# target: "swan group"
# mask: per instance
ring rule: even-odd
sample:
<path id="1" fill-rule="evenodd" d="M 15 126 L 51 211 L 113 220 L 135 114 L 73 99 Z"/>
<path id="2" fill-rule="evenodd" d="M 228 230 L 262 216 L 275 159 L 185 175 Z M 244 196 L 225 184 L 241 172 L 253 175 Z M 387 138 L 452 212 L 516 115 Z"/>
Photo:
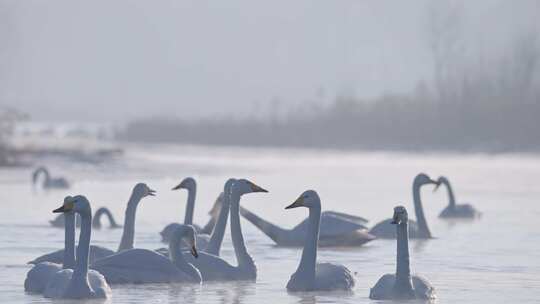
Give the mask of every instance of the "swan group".
<path id="1" fill-rule="evenodd" d="M 285 286 L 288 292 L 333 291 L 352 291 L 359 282 L 350 269 L 336 262 L 318 262 L 318 247 L 359 246 L 378 238 L 397 239 L 396 273 L 383 275 L 370 290 L 369 297 L 376 300 L 407 300 L 412 299 L 431 300 L 436 298 L 435 289 L 426 279 L 410 273 L 409 238 L 428 239 L 432 237 L 425 216 L 420 196 L 422 186 L 432 184 L 437 188 L 443 184 L 447 186 L 450 204 L 447 208 L 470 211 L 451 211 L 463 217 L 479 213 L 469 205 L 457 205 L 449 182 L 444 176 L 435 180 L 422 172 L 415 176 L 412 185 L 413 201 L 417 222 L 410 221 L 405 206 L 394 207 L 392 218 L 382 221 L 368 230 L 367 220 L 361 217 L 333 211 L 322 211 L 321 199 L 315 190 L 304 191 L 293 203 L 284 208 L 288 210 L 301 207 L 308 208 L 308 217 L 292 229 L 285 229 L 269 222 L 240 205 L 241 198 L 250 193 L 265 193 L 269 191 L 246 179 L 229 178 L 225 183 L 220 198 L 213 208 L 210 222 L 205 226 L 211 226 L 210 234 L 206 234 L 200 227 L 193 225 L 193 215 L 195 206 L 196 184 L 194 178 L 186 178 L 172 190 L 188 189 L 188 197 L 184 222 L 169 224 L 161 233 L 163 240 L 168 243 L 168 248 L 157 250 L 134 248 L 136 208 L 144 197 L 156 195 L 145 183 L 135 184 L 126 208 L 122 236 L 116 251 L 91 244 L 91 230 L 101 226 L 96 219 L 106 214 L 113 225 L 118 226 L 106 208 L 96 213 L 93 221 L 91 204 L 84 195 L 67 196 L 61 207 L 52 211 L 64 215 L 64 249 L 39 257 L 30 263 L 35 264 L 28 273 L 24 285 L 26 292 L 41 293 L 46 297 L 76 299 L 109 298 L 113 294 L 109 285 L 122 284 L 172 283 L 193 284 L 202 284 L 213 281 L 256 281 L 258 276 L 257 267 L 244 238 L 240 221 L 241 215 L 271 238 L 278 246 L 303 247 L 298 265 Z M 232 263 L 219 256 L 228 221 L 236 263 Z M 80 233 L 78 246 L 75 245 L 76 215 L 80 218 Z"/>

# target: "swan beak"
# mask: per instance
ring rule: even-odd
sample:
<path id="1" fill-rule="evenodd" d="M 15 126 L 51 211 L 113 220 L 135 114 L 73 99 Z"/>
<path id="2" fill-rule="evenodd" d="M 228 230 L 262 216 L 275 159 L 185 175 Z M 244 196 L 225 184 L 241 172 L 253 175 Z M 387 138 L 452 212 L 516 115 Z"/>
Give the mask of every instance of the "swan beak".
<path id="1" fill-rule="evenodd" d="M 171 189 L 172 190 L 177 190 L 185 188 L 185 185 L 183 180 L 181 183 Z"/>
<path id="2" fill-rule="evenodd" d="M 148 195 L 151 196 L 155 196 L 156 192 L 155 190 L 149 189 L 148 191 Z"/>
<path id="3" fill-rule="evenodd" d="M 253 183 L 250 183 L 251 188 L 252 192 L 261 192 L 268 193 L 268 191 L 257 185 Z"/>
<path id="4" fill-rule="evenodd" d="M 400 224 L 400 221 L 397 216 L 398 215 L 394 215 L 393 220 L 392 218 L 391 224 L 396 224 L 394 225 Z"/>
<path id="5" fill-rule="evenodd" d="M 190 250 L 191 254 L 196 258 L 198 258 L 198 253 L 196 248 L 195 245 L 193 245 Z"/>
<path id="6" fill-rule="evenodd" d="M 74 203 L 72 202 L 66 202 L 60 207 L 52 211 L 54 213 L 65 213 L 71 211 L 73 209 Z"/>
<path id="7" fill-rule="evenodd" d="M 304 200 L 303 196 L 300 196 L 299 198 L 290 205 L 284 208 L 286 209 L 290 209 L 304 206 Z"/>

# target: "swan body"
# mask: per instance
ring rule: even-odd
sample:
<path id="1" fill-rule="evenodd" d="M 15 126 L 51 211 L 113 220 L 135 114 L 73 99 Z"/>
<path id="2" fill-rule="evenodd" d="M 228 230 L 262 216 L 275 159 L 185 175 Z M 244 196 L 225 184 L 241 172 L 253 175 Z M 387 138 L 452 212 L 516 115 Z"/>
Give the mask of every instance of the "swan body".
<path id="1" fill-rule="evenodd" d="M 40 175 L 44 175 L 44 179 L 42 185 L 43 189 L 68 189 L 70 186 L 69 182 L 64 178 L 60 177 L 61 178 L 55 178 L 51 177 L 49 172 L 47 168 L 42 166 L 38 168 L 33 172 L 32 179 L 32 180 L 34 187 L 37 183 Z"/>
<path id="2" fill-rule="evenodd" d="M 128 201 L 125 213 L 124 228 L 119 248 L 116 252 L 133 248 L 134 240 L 136 210 L 143 197 L 155 195 L 155 191 L 151 189 L 144 183 L 136 184 Z M 115 253 L 115 251 L 100 246 L 92 245 L 91 244 L 89 254 L 89 260 L 91 264 L 98 260 L 111 255 Z M 27 263 L 36 264 L 42 262 L 48 262 L 59 263 L 61 264 L 64 257 L 64 249 L 61 249 L 41 256 Z"/>
<path id="3" fill-rule="evenodd" d="M 305 237 L 305 242 L 300 263 L 295 273 L 292 274 L 287 286 L 287 290 L 292 292 L 305 291 L 351 290 L 355 286 L 355 281 L 353 275 L 345 266 L 336 264 L 326 263 L 317 263 L 317 247 L 318 243 L 319 227 L 321 219 L 321 205 L 319 196 L 314 190 L 307 190 L 292 204 L 286 207 L 286 209 L 301 207 L 307 207 L 309 212 L 307 233 Z"/>
<path id="4" fill-rule="evenodd" d="M 408 230 L 407 226 L 408 218 L 406 208 L 399 206 L 394 209 L 394 214 L 392 222 L 397 228 L 397 259 L 396 274 L 384 274 L 370 290 L 370 299 L 381 300 L 409 300 L 413 299 L 428 300 L 432 300 L 436 298 L 435 289 L 425 278 L 410 274 L 409 254 L 408 245 Z"/>
<path id="5" fill-rule="evenodd" d="M 456 218 L 469 219 L 473 219 L 481 216 L 481 213 L 474 208 L 471 204 L 456 204 L 454 193 L 451 185 L 449 181 L 446 177 L 442 176 L 438 178 L 438 183 L 437 187 L 443 183 L 446 187 L 448 192 L 449 202 L 448 206 L 439 214 L 439 218 L 456 219 Z"/>
<path id="6" fill-rule="evenodd" d="M 52 212 L 75 212 L 80 214 L 81 218 L 81 228 L 77 253 L 76 264 L 74 269 L 63 269 L 55 273 L 48 283 L 43 295 L 48 298 L 80 299 L 103 298 L 111 298 L 112 292 L 105 279 L 99 272 L 88 270 L 88 260 L 91 235 L 91 222 L 92 214 L 89 201 L 84 196 L 78 195 L 78 196 L 66 198 L 63 206 Z"/>
<path id="7" fill-rule="evenodd" d="M 196 257 L 199 257 L 196 249 L 195 231 L 193 227 L 185 225 L 180 225 L 175 231 L 171 237 L 171 241 L 169 251 L 171 254 L 170 259 L 152 250 L 140 249 L 129 249 L 105 258 L 94 263 L 91 267 L 104 275 L 107 281 L 111 284 L 134 283 L 134 284 L 155 283 L 187 282 L 200 283 L 202 279 L 199 271 L 192 265 L 186 262 L 180 250 L 180 245 L 183 238 L 187 237 L 188 241 L 191 245 L 191 254 Z"/>
<path id="8" fill-rule="evenodd" d="M 420 173 L 415 178 L 413 182 L 413 188 L 412 186 L 414 207 L 417 219 L 418 222 L 409 221 L 410 225 L 408 225 L 409 235 L 410 238 L 421 239 L 427 239 L 432 238 L 432 236 L 426 221 L 423 210 L 420 194 L 420 188 L 426 184 L 438 184 L 438 182 L 433 180 L 424 173 Z M 369 233 L 379 238 L 388 239 L 396 239 L 395 229 L 391 223 L 393 219 L 387 219 L 380 222 L 376 225 L 372 227 Z"/>
<path id="9" fill-rule="evenodd" d="M 368 233 L 365 224 L 368 221 L 360 217 L 352 216 L 347 214 L 331 211 L 326 211 L 321 213 L 319 241 L 319 246 L 324 247 L 359 246 L 364 244 L 376 238 Z M 285 229 L 271 223 L 261 218 L 252 212 L 244 208 L 240 208 L 242 216 L 252 223 L 275 242 L 278 246 L 293 247 L 302 247 L 307 233 L 309 219 L 307 218 L 292 229 Z"/>

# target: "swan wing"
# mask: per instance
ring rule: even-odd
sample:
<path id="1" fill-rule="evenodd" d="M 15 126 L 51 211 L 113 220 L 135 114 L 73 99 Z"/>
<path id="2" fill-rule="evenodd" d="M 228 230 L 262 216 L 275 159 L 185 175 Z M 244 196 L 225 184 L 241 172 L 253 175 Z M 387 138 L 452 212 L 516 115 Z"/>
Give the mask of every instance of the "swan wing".
<path id="1" fill-rule="evenodd" d="M 316 269 L 315 286 L 315 290 L 351 290 L 355 284 L 355 280 L 352 274 L 349 269 L 342 265 L 330 263 L 318 263 Z"/>
<path id="2" fill-rule="evenodd" d="M 45 290 L 44 295 L 47 298 L 62 298 L 68 285 L 73 273 L 73 269 L 62 269 L 54 274 L 54 275 L 48 283 Z"/>
<path id="3" fill-rule="evenodd" d="M 332 213 L 324 212 L 321 214 L 320 229 L 320 237 L 329 236 L 333 236 L 337 235 L 344 234 L 357 230 L 366 229 L 364 225 L 351 221 L 347 220 L 342 217 L 333 215 Z M 303 220 L 303 221 L 293 228 L 293 233 L 300 235 L 304 235 L 307 233 L 308 225 L 308 218 Z"/>
<path id="4" fill-rule="evenodd" d="M 110 287 L 107 283 L 105 278 L 102 274 L 97 271 L 93 270 L 89 270 L 88 273 L 88 277 L 89 283 L 91 287 L 94 291 L 96 295 L 94 296 L 97 298 L 110 298 L 112 295 L 112 291 Z"/>
<path id="5" fill-rule="evenodd" d="M 28 262 L 28 264 L 36 264 L 44 262 L 49 262 L 58 264 L 62 264 L 64 255 L 64 248 L 56 251 L 43 255 L 33 260 Z M 109 249 L 100 246 L 96 246 L 92 245 L 91 247 L 90 245 L 89 262 L 92 263 L 95 261 L 114 254 L 115 252 Z"/>
<path id="6" fill-rule="evenodd" d="M 413 287 L 414 289 L 415 295 L 417 299 L 424 299 L 428 300 L 435 299 L 436 295 L 434 287 L 424 278 L 420 276 L 414 275 L 412 278 Z"/>
<path id="7" fill-rule="evenodd" d="M 24 284 L 25 292 L 43 293 L 48 283 L 54 275 L 54 274 L 62 269 L 62 265 L 48 262 L 44 262 L 36 265 L 28 272 Z"/>
<path id="8" fill-rule="evenodd" d="M 359 216 L 348 214 L 340 212 L 334 211 L 328 210 L 330 211 L 324 211 L 323 214 L 327 214 L 332 216 L 341 217 L 349 221 L 355 222 L 359 224 L 366 224 L 370 221 L 360 216 Z"/>
<path id="9" fill-rule="evenodd" d="M 369 298 L 377 300 L 390 299 L 393 297 L 393 289 L 395 282 L 395 278 L 396 278 L 394 274 L 386 274 L 382 276 L 370 290 Z"/>
<path id="10" fill-rule="evenodd" d="M 226 261 L 220 257 L 204 252 L 199 252 L 198 258 L 194 258 L 189 251 L 183 251 L 183 256 L 186 261 L 194 266 L 199 270 L 204 281 L 220 281 L 233 280 L 237 278 L 238 269 L 230 264 Z"/>
<path id="11" fill-rule="evenodd" d="M 110 256 L 97 261 L 91 265 L 91 268 L 98 271 L 106 278 L 107 282 L 111 284 L 132 283 L 162 283 L 171 282 L 186 281 L 190 278 L 183 273 L 166 257 L 153 251 L 144 249 L 130 249 Z"/>

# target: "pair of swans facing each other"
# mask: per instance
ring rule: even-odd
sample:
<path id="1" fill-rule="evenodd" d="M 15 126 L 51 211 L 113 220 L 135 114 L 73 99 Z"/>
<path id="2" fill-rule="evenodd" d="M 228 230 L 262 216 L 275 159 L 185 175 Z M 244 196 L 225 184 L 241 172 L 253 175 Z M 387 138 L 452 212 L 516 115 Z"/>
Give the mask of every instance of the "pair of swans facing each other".
<path id="1" fill-rule="evenodd" d="M 70 188 L 70 184 L 65 178 L 61 177 L 51 177 L 49 171 L 45 166 L 41 166 L 34 171 L 32 175 L 32 181 L 34 188 L 37 184 L 40 176 L 43 175 L 44 177 L 43 181 L 41 185 L 43 189 L 66 189 Z"/>
<path id="2" fill-rule="evenodd" d="M 124 250 L 133 248 L 134 241 L 136 209 L 143 198 L 149 196 L 154 196 L 156 192 L 143 183 L 137 183 L 133 189 L 127 204 L 125 214 L 122 237 L 117 252 Z M 51 253 L 43 255 L 27 263 L 36 264 L 44 262 L 50 262 L 58 264 L 62 264 L 64 257 L 64 248 Z M 90 245 L 89 261 L 91 265 L 95 261 L 114 254 L 116 252 L 102 246 Z M 67 233 L 75 234 L 74 230 Z"/>
<path id="3" fill-rule="evenodd" d="M 225 184 L 223 205 L 217 222 L 216 227 L 227 221 L 228 214 L 230 208 L 231 230 L 232 240 L 238 265 L 234 266 L 217 256 L 206 252 L 200 252 L 197 257 L 186 251 L 180 251 L 179 246 L 171 243 L 169 247 L 169 254 L 173 260 L 180 260 L 184 263 L 189 265 L 200 272 L 203 281 L 257 280 L 257 268 L 252 258 L 247 251 L 241 231 L 239 209 L 239 202 L 242 195 L 255 192 L 268 192 L 251 182 L 244 179 L 236 180 L 231 179 Z M 154 251 L 142 249 L 131 249 L 105 258 L 95 262 L 92 267 L 104 275 L 109 283 L 161 283 L 160 275 L 170 271 L 170 267 L 163 262 L 156 262 L 168 259 Z"/>
<path id="4" fill-rule="evenodd" d="M 100 207 L 95 213 L 92 220 L 92 227 L 95 229 L 102 229 L 101 217 L 106 216 L 109 222 L 109 229 L 116 229 L 121 228 L 124 226 L 117 224 L 112 213 L 108 208 L 104 207 Z M 50 220 L 49 223 L 54 227 L 60 228 L 64 228 L 65 224 L 65 215 L 60 213 L 54 220 Z M 80 228 L 80 219 L 78 215 L 76 217 L 76 226 Z"/>
<path id="5" fill-rule="evenodd" d="M 397 250 L 397 255 L 396 274 L 384 274 L 370 290 L 369 299 L 380 300 L 409 300 L 413 299 L 426 300 L 434 300 L 436 297 L 435 289 L 426 279 L 416 275 L 411 275 L 408 242 L 409 237 L 408 220 L 408 215 L 406 209 L 402 206 L 398 206 L 394 208 L 394 213 L 391 224 L 396 226 Z"/>
<path id="6" fill-rule="evenodd" d="M 67 196 L 62 207 L 52 211 L 56 213 L 70 213 L 66 219 L 66 247 L 64 251 L 65 256 L 63 267 L 59 265 L 48 262 L 39 263 L 28 272 L 25 282 L 25 290 L 31 292 L 43 292 L 43 295 L 48 298 L 84 299 L 95 298 L 107 298 L 111 297 L 112 292 L 103 275 L 94 270 L 89 270 L 89 256 L 91 233 L 91 222 L 92 214 L 90 204 L 84 196 L 79 196 L 71 197 Z M 75 231 L 75 221 L 73 212 L 81 215 L 81 229 L 79 239 L 79 245 L 76 250 L 76 260 L 75 257 L 75 246 L 74 233 L 68 233 L 69 230 Z M 40 290 L 35 289 L 39 286 L 41 286 Z"/>

